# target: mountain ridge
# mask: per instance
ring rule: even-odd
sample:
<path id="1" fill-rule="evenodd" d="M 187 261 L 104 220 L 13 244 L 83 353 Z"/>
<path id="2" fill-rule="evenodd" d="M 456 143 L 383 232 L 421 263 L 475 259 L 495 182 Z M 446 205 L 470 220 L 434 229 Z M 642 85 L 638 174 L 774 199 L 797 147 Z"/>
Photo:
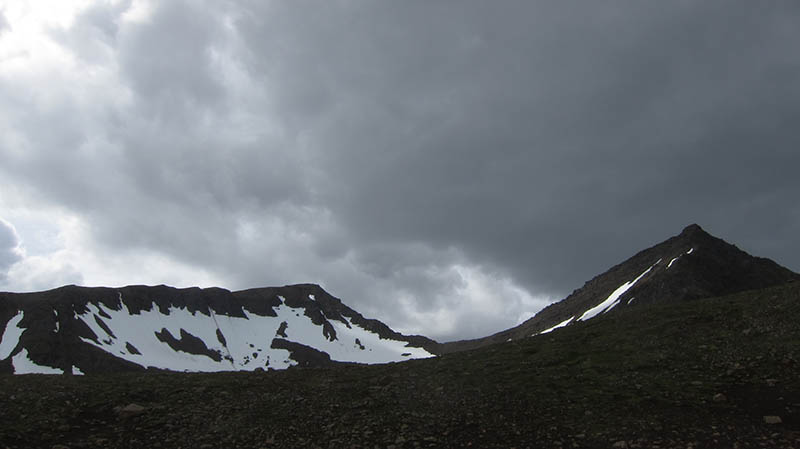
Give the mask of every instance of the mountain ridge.
<path id="1" fill-rule="evenodd" d="M 25 293 L 0 293 L 0 323 L 6 322 L 0 350 L 0 372 L 61 370 L 66 374 L 75 373 L 157 369 L 197 371 L 241 369 L 278 369 L 296 365 L 315 366 L 336 362 L 386 362 L 433 355 L 425 349 L 435 346 L 436 342 L 421 336 L 404 336 L 378 320 L 366 318 L 316 284 L 296 284 L 279 287 L 268 287 L 231 291 L 217 287 L 180 289 L 163 285 L 156 286 L 94 287 L 65 286 L 43 292 Z"/>

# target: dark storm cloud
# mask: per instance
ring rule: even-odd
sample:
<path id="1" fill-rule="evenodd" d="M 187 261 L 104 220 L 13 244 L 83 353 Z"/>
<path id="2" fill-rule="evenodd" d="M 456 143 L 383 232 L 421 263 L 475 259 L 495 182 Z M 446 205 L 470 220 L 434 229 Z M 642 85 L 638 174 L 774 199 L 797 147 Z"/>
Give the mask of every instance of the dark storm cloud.
<path id="1" fill-rule="evenodd" d="M 363 313 L 443 339 L 483 335 L 507 326 L 641 249 L 678 232 L 692 221 L 752 252 L 800 270 L 795 234 L 800 218 L 796 203 L 800 108 L 799 8 L 790 3 L 765 5 L 742 2 L 615 2 L 611 4 L 550 2 L 264 2 L 217 3 L 155 2 L 149 19 L 133 23 L 122 20 L 129 3 L 90 7 L 67 29 L 52 31 L 64 48 L 86 64 L 86 88 L 75 95 L 71 78 L 49 81 L 65 91 L 44 101 L 0 82 L 0 92 L 13 114 L 9 124 L 28 150 L 4 153 L 3 171 L 26 190 L 85 219 L 97 246 L 115 254 L 136 249 L 147 250 L 216 274 L 230 288 L 317 281 Z M 448 314 L 458 325 L 440 325 Z"/>
<path id="2" fill-rule="evenodd" d="M 311 130 L 328 176 L 325 200 L 361 239 L 422 240 L 434 246 L 458 246 L 473 258 L 504 266 L 529 287 L 563 293 L 635 250 L 678 232 L 683 225 L 696 221 L 747 246 L 749 234 L 774 233 L 770 221 L 797 223 L 790 196 L 796 182 L 792 172 L 800 160 L 793 123 L 798 119 L 798 57 L 792 46 L 798 37 L 795 6 L 622 2 L 611 5 L 572 5 L 523 2 L 498 5 L 461 4 L 457 11 L 419 3 L 390 6 L 361 3 L 309 9 L 298 7 L 258 10 L 239 23 L 254 53 L 252 67 L 258 73 L 276 73 L 283 110 L 293 125 Z M 780 250 L 770 255 L 796 268 L 800 264 L 790 246 Z M 790 225 L 774 241 L 791 241 Z"/>

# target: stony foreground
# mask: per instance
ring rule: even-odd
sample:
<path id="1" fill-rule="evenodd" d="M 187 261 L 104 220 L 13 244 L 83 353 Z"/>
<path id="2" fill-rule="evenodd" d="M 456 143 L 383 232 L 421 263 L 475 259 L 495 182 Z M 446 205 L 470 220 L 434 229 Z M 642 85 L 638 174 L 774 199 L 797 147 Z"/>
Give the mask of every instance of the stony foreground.
<path id="1" fill-rule="evenodd" d="M 93 376 L 0 376 L 0 448 L 276 448 L 280 447 L 363 448 L 467 447 L 480 448 L 733 448 L 800 448 L 800 285 L 794 285 L 664 307 L 652 307 L 605 317 L 541 336 L 433 359 L 374 366 L 343 365 L 329 368 L 247 373 L 189 374 L 154 373 Z"/>

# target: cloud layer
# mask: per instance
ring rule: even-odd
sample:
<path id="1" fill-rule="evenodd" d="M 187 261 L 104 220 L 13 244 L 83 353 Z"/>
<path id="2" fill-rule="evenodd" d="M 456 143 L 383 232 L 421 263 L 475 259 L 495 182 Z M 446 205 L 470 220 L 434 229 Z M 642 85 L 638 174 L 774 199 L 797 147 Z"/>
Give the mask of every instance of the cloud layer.
<path id="1" fill-rule="evenodd" d="M 63 11 L 56 17 L 6 8 L 0 21 L 0 115 L 9 118 L 0 124 L 0 215 L 15 225 L 26 252 L 17 259 L 3 252 L 0 271 L 13 272 L 5 282 L 9 289 L 50 288 L 68 280 L 93 284 L 164 283 L 236 288 L 316 281 L 357 309 L 401 329 L 445 339 L 484 335 L 512 325 L 638 250 L 662 240 L 693 221 L 752 252 L 800 270 L 795 234 L 800 218 L 796 203 L 800 107 L 800 57 L 793 47 L 800 38 L 800 8 L 789 3 L 770 6 L 713 2 L 562 4 L 547 2 L 460 2 L 457 8 L 430 2 L 189 2 L 109 1 Z M 16 247 L 16 239 L 0 237 L 1 248 Z"/>

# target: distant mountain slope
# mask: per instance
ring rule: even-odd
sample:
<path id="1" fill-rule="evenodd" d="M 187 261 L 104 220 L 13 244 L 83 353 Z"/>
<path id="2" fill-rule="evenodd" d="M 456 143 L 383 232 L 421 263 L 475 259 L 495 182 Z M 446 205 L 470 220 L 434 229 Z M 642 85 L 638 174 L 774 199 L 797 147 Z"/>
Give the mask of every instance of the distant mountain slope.
<path id="1" fill-rule="evenodd" d="M 151 369 L 177 371 L 224 371 L 286 368 L 294 365 L 315 366 L 338 362 L 377 363 L 432 356 L 425 348 L 437 344 L 423 337 L 401 335 L 379 321 L 365 318 L 315 284 L 301 285 L 255 289 L 233 292 L 217 288 L 210 289 L 132 286 L 117 288 L 91 288 L 68 286 L 44 292 L 22 294 L 0 293 L 0 372 L 73 374 Z"/>
<path id="2" fill-rule="evenodd" d="M 484 338 L 446 343 L 438 347 L 441 353 L 461 351 L 544 333 L 607 313 L 648 304 L 670 301 L 683 301 L 724 295 L 782 284 L 800 279 L 800 274 L 791 271 L 768 259 L 752 256 L 734 246 L 705 232 L 700 226 L 694 224 L 687 227 L 678 235 L 638 253 L 624 262 L 595 277 L 563 300 L 552 304 L 518 326 Z"/>

